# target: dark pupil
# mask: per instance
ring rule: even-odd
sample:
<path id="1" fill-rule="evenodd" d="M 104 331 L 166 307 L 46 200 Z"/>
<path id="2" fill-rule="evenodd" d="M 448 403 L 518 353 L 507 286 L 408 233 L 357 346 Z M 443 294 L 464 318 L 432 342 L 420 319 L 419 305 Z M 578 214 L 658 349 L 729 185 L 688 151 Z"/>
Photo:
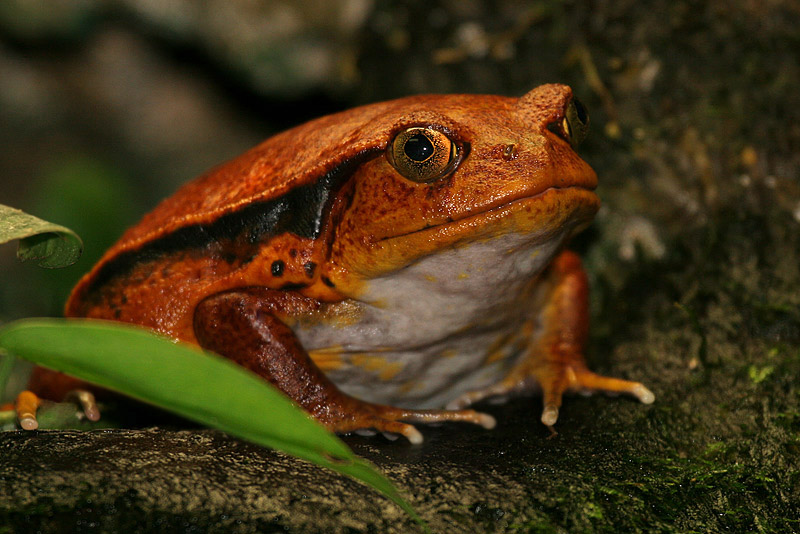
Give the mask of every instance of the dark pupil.
<path id="1" fill-rule="evenodd" d="M 428 159 L 433 153 L 434 147 L 430 140 L 424 135 L 420 133 L 408 138 L 404 146 L 404 153 L 412 160 L 418 162 L 422 162 Z"/>

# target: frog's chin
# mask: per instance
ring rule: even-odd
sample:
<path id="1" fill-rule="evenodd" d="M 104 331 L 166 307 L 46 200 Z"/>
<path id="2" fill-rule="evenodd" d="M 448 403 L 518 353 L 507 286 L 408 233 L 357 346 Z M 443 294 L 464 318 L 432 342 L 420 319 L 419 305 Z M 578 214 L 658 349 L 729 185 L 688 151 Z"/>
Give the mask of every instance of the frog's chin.
<path id="1" fill-rule="evenodd" d="M 580 186 L 558 187 L 553 186 L 533 195 L 512 198 L 494 204 L 482 210 L 469 212 L 460 217 L 455 217 L 445 222 L 398 235 L 384 238 L 380 241 L 397 242 L 406 238 L 443 238 L 447 241 L 456 236 L 458 242 L 464 239 L 468 241 L 480 240 L 502 234 L 513 232 L 548 235 L 552 231 L 562 230 L 566 225 L 577 232 L 589 224 L 599 208 L 600 200 L 592 190 Z"/>
<path id="2" fill-rule="evenodd" d="M 513 199 L 484 211 L 473 213 L 463 218 L 399 235 L 384 238 L 372 244 L 367 252 L 351 254 L 349 260 L 356 260 L 346 267 L 366 279 L 381 276 L 410 264 L 421 258 L 446 249 L 463 246 L 476 242 L 489 241 L 508 234 L 520 234 L 525 241 L 533 245 L 562 240 L 586 227 L 591 221 L 599 207 L 599 198 L 591 191 L 581 187 L 552 187 L 536 195 Z"/>

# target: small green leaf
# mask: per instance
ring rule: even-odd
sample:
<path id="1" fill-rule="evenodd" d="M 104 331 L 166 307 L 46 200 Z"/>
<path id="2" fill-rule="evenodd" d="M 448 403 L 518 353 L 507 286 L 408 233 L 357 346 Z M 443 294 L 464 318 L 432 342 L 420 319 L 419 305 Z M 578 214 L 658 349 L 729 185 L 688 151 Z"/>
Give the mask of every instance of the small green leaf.
<path id="1" fill-rule="evenodd" d="M 16 209 L 0 204 L 0 244 L 19 239 L 20 241 L 17 253 L 18 258 L 23 261 L 34 260 L 42 267 L 49 268 L 56 268 L 65 267 L 76 262 L 82 253 L 83 244 L 77 235 L 67 228 L 45 221 Z"/>
<path id="2" fill-rule="evenodd" d="M 224 358 L 203 351 L 192 345 L 174 342 L 142 328 L 110 322 L 81 319 L 25 319 L 0 327 L 0 349 L 48 368 L 57 370 L 154 405 L 201 423 L 264 446 L 280 450 L 358 479 L 387 496 L 417 521 L 421 520 L 392 484 L 369 463 L 357 457 L 345 444 L 261 378 Z"/>

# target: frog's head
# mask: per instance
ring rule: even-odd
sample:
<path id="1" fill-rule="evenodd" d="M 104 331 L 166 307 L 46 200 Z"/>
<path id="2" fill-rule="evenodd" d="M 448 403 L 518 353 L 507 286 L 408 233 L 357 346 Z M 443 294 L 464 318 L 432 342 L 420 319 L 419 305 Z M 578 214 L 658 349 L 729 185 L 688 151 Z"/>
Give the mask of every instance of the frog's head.
<path id="1" fill-rule="evenodd" d="M 542 85 L 518 99 L 493 96 L 468 95 L 415 97 L 400 100 L 373 121 L 393 123 L 387 134 L 383 155 L 361 164 L 350 181 L 352 199 L 341 217 L 331 251 L 332 265 L 367 279 L 398 269 L 434 252 L 512 233 L 526 234 L 534 244 L 560 240 L 588 225 L 598 208 L 599 200 L 592 191 L 597 185 L 596 173 L 574 152 L 587 130 L 588 118 L 582 105 L 573 98 L 571 88 L 561 85 Z"/>

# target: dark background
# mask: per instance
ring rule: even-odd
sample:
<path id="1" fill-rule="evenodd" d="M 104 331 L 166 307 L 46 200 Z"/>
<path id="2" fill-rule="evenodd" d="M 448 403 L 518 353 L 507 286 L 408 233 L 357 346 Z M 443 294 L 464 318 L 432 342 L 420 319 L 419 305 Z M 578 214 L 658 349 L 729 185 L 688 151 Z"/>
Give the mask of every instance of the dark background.
<path id="1" fill-rule="evenodd" d="M 455 427 L 423 430 L 429 442 L 421 449 L 352 437 L 350 443 L 398 480 L 433 527 L 504 532 L 647 531 L 800 532 L 800 392 L 800 3 L 774 1 L 435 1 L 383 2 L 370 0 L 274 2 L 236 0 L 182 1 L 10 1 L 0 4 L 0 202 L 73 228 L 85 239 L 85 254 L 75 266 L 54 272 L 16 263 L 11 245 L 0 248 L 0 321 L 35 315 L 58 315 L 69 288 L 124 229 L 182 183 L 278 131 L 325 113 L 409 94 L 465 92 L 521 95 L 540 83 L 557 81 L 571 85 L 591 113 L 592 131 L 580 152 L 599 174 L 604 205 L 593 227 L 577 239 L 593 281 L 593 334 L 588 356 L 594 369 L 645 382 L 656 394 L 656 404 L 646 408 L 624 399 L 568 398 L 554 440 L 538 425 L 539 399 L 525 399 L 491 410 L 502 422 L 491 438 Z M 363 503 L 381 502 L 373 495 L 320 508 L 314 488 L 331 476 L 312 473 L 309 487 L 298 487 L 308 506 L 343 530 L 340 514 L 355 514 L 364 506 L 374 514 L 355 532 L 403 527 Z M 32 500 L 0 499 L 4 517 L 18 519 L 43 502 L 35 497 L 51 484 L 35 477 L 27 482 Z M 197 513 L 209 532 L 224 510 L 243 510 L 235 491 Z M 135 485 L 123 476 L 111 491 L 103 483 L 89 484 L 89 502 L 113 502 Z M 52 494 L 68 523 L 89 505 Z M 44 445 L 28 436 L 6 434 L 7 451 Z M 311 523 L 277 514 L 269 520 L 298 532 Z M 245 506 L 240 527 L 260 525 L 264 518 Z M 31 457 L 17 456 L 21 471 Z"/>

